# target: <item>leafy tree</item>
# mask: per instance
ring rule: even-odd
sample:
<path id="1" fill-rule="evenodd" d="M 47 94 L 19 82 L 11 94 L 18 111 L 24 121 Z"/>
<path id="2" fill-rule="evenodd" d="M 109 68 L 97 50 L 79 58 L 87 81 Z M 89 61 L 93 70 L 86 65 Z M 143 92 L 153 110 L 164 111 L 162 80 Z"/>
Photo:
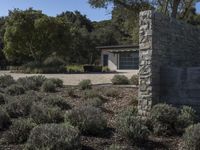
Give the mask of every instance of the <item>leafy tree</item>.
<path id="1" fill-rule="evenodd" d="M 153 8 L 156 9 L 165 14 L 167 14 L 175 18 L 179 16 L 180 16 L 183 18 L 184 18 L 188 15 L 190 8 L 194 6 L 199 0 L 97 0 L 89 0 L 90 5 L 97 8 L 102 7 L 106 8 L 111 2 L 112 4 L 113 2 L 114 6 L 119 5 L 127 9 L 135 12 L 136 13 L 145 9 Z"/>
<path id="2" fill-rule="evenodd" d="M 23 11 L 16 9 L 9 12 L 9 17 L 6 23 L 6 29 L 4 37 L 4 42 L 5 46 L 4 48 L 4 52 L 6 56 L 9 60 L 19 61 L 23 60 L 24 61 L 31 60 L 40 61 L 55 52 L 58 55 L 62 56 L 67 54 L 70 41 L 70 33 L 68 24 L 57 18 L 49 17 L 45 15 L 40 11 L 37 11 L 30 8 L 30 9 Z"/>
<path id="3" fill-rule="evenodd" d="M 5 22 L 6 18 L 5 17 L 1 17 L 0 20 L 0 69 L 1 67 L 5 67 L 5 66 L 7 62 L 2 50 L 3 50 L 3 46 L 4 46 L 3 42 L 3 38 L 5 30 Z"/>

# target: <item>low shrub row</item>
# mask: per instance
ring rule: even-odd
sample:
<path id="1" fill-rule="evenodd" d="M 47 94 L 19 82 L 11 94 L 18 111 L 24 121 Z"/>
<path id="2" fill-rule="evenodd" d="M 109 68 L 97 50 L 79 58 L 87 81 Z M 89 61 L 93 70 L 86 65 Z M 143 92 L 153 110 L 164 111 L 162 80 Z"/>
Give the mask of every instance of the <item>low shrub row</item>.
<path id="1" fill-rule="evenodd" d="M 130 85 L 128 84 L 138 85 L 139 83 L 138 75 L 133 75 L 130 80 L 128 79 L 129 78 L 124 75 L 115 75 L 112 79 L 111 81 L 113 85 Z"/>
<path id="2" fill-rule="evenodd" d="M 131 107 L 122 112 L 118 115 L 117 124 L 117 128 L 119 133 L 125 137 L 132 143 L 135 145 L 141 144 L 147 140 L 148 140 L 148 136 L 152 133 L 155 135 L 160 136 L 181 135 L 183 134 L 184 147 L 188 150 L 192 149 L 196 150 L 199 149 L 200 143 L 200 124 L 198 124 L 194 125 L 194 124 L 196 120 L 196 116 L 195 112 L 191 107 L 187 106 L 183 106 L 182 108 L 178 109 L 170 105 L 164 104 L 158 104 L 154 106 L 153 107 L 149 116 L 145 119 L 139 117 L 137 113 L 137 109 Z"/>
<path id="3" fill-rule="evenodd" d="M 20 95 L 24 94 L 27 90 L 40 90 L 43 92 L 55 92 L 57 87 L 61 88 L 62 86 L 63 88 L 63 82 L 61 79 L 53 78 L 48 79 L 45 77 L 40 75 L 38 76 L 32 76 L 28 77 L 20 78 L 16 81 L 14 80 L 12 76 L 8 75 L 4 75 L 0 76 L 0 87 L 3 88 L 5 93 L 12 96 Z"/>

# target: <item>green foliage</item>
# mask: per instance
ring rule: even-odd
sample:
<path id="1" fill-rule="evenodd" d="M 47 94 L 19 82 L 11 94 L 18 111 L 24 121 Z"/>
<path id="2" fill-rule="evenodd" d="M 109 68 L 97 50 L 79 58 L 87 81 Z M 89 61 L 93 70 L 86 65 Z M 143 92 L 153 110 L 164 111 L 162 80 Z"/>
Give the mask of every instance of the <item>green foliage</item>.
<path id="1" fill-rule="evenodd" d="M 87 79 L 88 80 L 82 80 L 79 84 L 80 89 L 84 90 L 89 89 L 93 88 L 92 87 L 92 85 L 91 80 Z"/>
<path id="2" fill-rule="evenodd" d="M 132 108 L 129 108 L 120 114 L 118 119 L 117 122 L 117 128 L 119 132 L 129 140 L 135 144 L 140 144 L 146 140 L 147 140 L 150 132 L 149 132 L 148 128 L 145 124 L 144 120 L 143 120 L 138 116 L 137 115 L 137 110 Z"/>
<path id="3" fill-rule="evenodd" d="M 109 70 L 108 66 L 103 66 L 102 71 L 103 72 L 110 72 L 110 68 Z"/>
<path id="4" fill-rule="evenodd" d="M 26 90 L 37 90 L 37 88 L 41 86 L 46 79 L 47 78 L 41 75 L 38 76 L 33 76 L 21 78 L 20 77 L 17 81 L 17 83 L 22 85 Z"/>
<path id="5" fill-rule="evenodd" d="M 55 83 L 51 80 L 47 79 L 49 80 L 44 81 L 43 85 L 42 83 L 41 91 L 44 92 L 55 92 L 56 91 L 56 87 Z"/>
<path id="6" fill-rule="evenodd" d="M 124 75 L 116 75 L 112 78 L 111 82 L 112 80 L 112 84 L 117 85 L 126 85 L 130 83 L 128 78 Z"/>
<path id="7" fill-rule="evenodd" d="M 103 105 L 104 101 L 98 97 L 96 97 L 86 100 L 85 104 L 90 106 L 97 107 L 101 107 Z"/>
<path id="8" fill-rule="evenodd" d="M 154 133 L 158 135 L 171 135 L 175 133 L 176 131 L 175 126 L 176 128 L 176 123 L 178 114 L 178 110 L 170 105 L 164 104 L 158 104 L 154 106 L 153 107 L 150 113 L 150 117 L 153 128 Z"/>
<path id="9" fill-rule="evenodd" d="M 24 87 L 18 84 L 13 84 L 11 85 L 5 89 L 5 93 L 13 96 L 18 95 L 24 94 L 25 93 L 25 89 L 23 88 Z"/>
<path id="10" fill-rule="evenodd" d="M 138 75 L 133 75 L 130 80 L 130 83 L 134 85 L 138 85 L 139 84 L 139 80 Z"/>
<path id="11" fill-rule="evenodd" d="M 11 123 L 10 117 L 9 116 L 7 112 L 1 107 L 0 108 L 0 130 L 3 130 L 9 127 Z"/>
<path id="12" fill-rule="evenodd" d="M 44 60 L 44 65 L 46 66 L 55 67 L 64 66 L 65 65 L 65 61 L 61 58 L 57 56 L 51 56 L 47 58 Z"/>
<path id="13" fill-rule="evenodd" d="M 198 123 L 199 124 L 192 125 L 187 128 L 183 136 L 184 146 L 186 150 L 199 150 L 200 146 L 200 124 Z"/>
<path id="14" fill-rule="evenodd" d="M 19 117 L 28 116 L 30 112 L 30 108 L 31 108 L 33 102 L 32 102 L 30 98 L 29 100 L 27 96 L 27 99 L 23 99 L 17 100 L 15 99 L 10 102 L 7 103 L 5 107 L 7 111 L 10 116 L 10 117 L 15 118 Z"/>
<path id="15" fill-rule="evenodd" d="M 3 95 L 1 93 L 0 96 L 0 105 L 6 104 L 5 103 L 5 99 Z"/>
<path id="16" fill-rule="evenodd" d="M 25 77 L 23 78 L 19 78 L 17 81 L 18 84 L 23 86 L 25 88 L 23 89 L 32 90 L 36 90 L 37 88 L 36 82 L 35 82 L 29 77 Z"/>
<path id="17" fill-rule="evenodd" d="M 114 144 L 110 145 L 106 150 L 126 150 L 126 148 L 122 146 Z"/>
<path id="18" fill-rule="evenodd" d="M 118 98 L 120 94 L 119 91 L 119 90 L 111 88 L 107 89 L 104 91 L 104 93 L 105 95 L 109 97 Z"/>
<path id="19" fill-rule="evenodd" d="M 51 78 L 47 80 L 50 80 L 54 83 L 56 87 L 63 87 L 63 80 L 56 78 Z"/>
<path id="20" fill-rule="evenodd" d="M 183 106 L 180 110 L 180 112 L 177 119 L 177 123 L 176 127 L 177 125 L 177 130 L 180 130 L 178 131 L 183 132 L 185 128 L 186 128 L 191 125 L 195 123 L 196 119 L 197 119 L 196 112 L 195 110 L 188 106 Z"/>
<path id="21" fill-rule="evenodd" d="M 102 113 L 100 109 L 90 106 L 82 106 L 84 107 L 77 108 L 68 114 L 67 115 L 66 119 L 68 122 L 69 120 L 71 124 L 78 127 L 82 133 L 91 135 L 95 135 L 100 134 L 106 129 L 107 125 L 106 120 L 104 118 Z"/>
<path id="22" fill-rule="evenodd" d="M 39 104 L 34 104 L 32 105 L 30 115 L 33 120 L 38 124 L 51 123 L 59 123 L 63 121 L 64 119 L 64 117 L 60 108 L 58 107 L 49 106 L 42 103 L 37 103 Z"/>
<path id="23" fill-rule="evenodd" d="M 14 121 L 10 127 L 8 132 L 6 133 L 5 137 L 7 142 L 11 144 L 20 144 L 26 142 L 29 136 L 30 132 L 36 125 L 33 121 L 34 120 L 27 118 L 29 119 L 19 119 Z"/>
<path id="24" fill-rule="evenodd" d="M 83 98 L 88 99 L 96 98 L 97 97 L 102 99 L 102 98 L 98 90 L 92 89 L 87 89 L 89 90 L 85 90 L 83 93 Z"/>
<path id="25" fill-rule="evenodd" d="M 67 100 L 61 97 L 57 96 L 48 96 L 44 98 L 43 99 L 44 102 L 53 106 L 56 106 L 62 109 L 63 110 L 67 110 L 71 108 L 72 107 L 68 104 Z"/>
<path id="26" fill-rule="evenodd" d="M 73 98 L 77 97 L 76 96 L 75 91 L 73 88 L 68 88 L 70 89 L 67 89 L 68 96 L 69 96 Z"/>
<path id="27" fill-rule="evenodd" d="M 4 88 L 11 85 L 15 83 L 15 81 L 11 75 L 1 75 L 0 78 L 0 87 Z"/>
<path id="28" fill-rule="evenodd" d="M 62 56 L 68 52 L 67 50 L 70 44 L 70 31 L 68 23 L 62 21 L 61 19 L 53 17 L 49 17 L 45 15 L 40 11 L 37 11 L 30 8 L 30 9 L 23 11 L 17 9 L 10 11 L 9 16 L 6 22 L 6 29 L 4 37 L 4 42 L 5 46 L 4 48 L 4 52 L 7 58 L 13 61 L 14 60 L 26 61 L 30 59 L 40 61 L 49 56 L 56 50 L 56 55 Z"/>
<path id="29" fill-rule="evenodd" d="M 67 68 L 67 72 L 72 73 L 80 73 L 84 72 L 83 66 L 81 65 L 68 65 Z"/>
<path id="30" fill-rule="evenodd" d="M 80 138 L 79 131 L 75 128 L 72 126 L 68 124 L 60 124 L 62 125 L 56 124 L 44 124 L 46 125 L 41 125 L 36 127 L 32 130 L 25 148 L 25 150 L 40 150 L 38 149 L 45 150 L 77 150 L 81 148 L 80 142 Z"/>

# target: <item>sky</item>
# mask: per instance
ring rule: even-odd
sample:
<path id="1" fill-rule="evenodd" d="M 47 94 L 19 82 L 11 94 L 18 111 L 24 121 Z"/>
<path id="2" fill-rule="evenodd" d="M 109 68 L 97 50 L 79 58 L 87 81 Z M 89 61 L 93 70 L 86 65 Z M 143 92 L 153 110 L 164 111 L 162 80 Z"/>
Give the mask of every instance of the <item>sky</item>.
<path id="1" fill-rule="evenodd" d="M 111 18 L 111 13 L 112 7 L 108 8 L 108 10 L 104 9 L 97 9 L 93 8 L 88 4 L 88 0 L 0 0 L 0 16 L 4 16 L 8 14 L 8 10 L 13 10 L 14 8 L 18 8 L 23 10 L 31 7 L 37 10 L 42 10 L 43 12 L 44 13 L 50 16 L 55 16 L 58 14 L 59 14 L 64 11 L 73 11 L 77 10 L 81 12 L 81 13 L 85 15 L 93 21 L 107 20 Z"/>
<path id="2" fill-rule="evenodd" d="M 0 16 L 5 16 L 8 14 L 8 10 L 13 10 L 14 8 L 18 8 L 23 10 L 31 7 L 37 10 L 42 10 L 43 12 L 44 13 L 50 16 L 55 16 L 58 14 L 59 14 L 64 11 L 73 11 L 77 10 L 81 12 L 81 13 L 85 15 L 93 21 L 96 21 L 107 20 L 111 18 L 111 14 L 112 6 L 110 6 L 107 10 L 105 9 L 97 9 L 93 8 L 88 4 L 87 0 L 0 0 Z M 200 3 L 198 3 L 196 7 L 198 12 L 200 12 Z"/>

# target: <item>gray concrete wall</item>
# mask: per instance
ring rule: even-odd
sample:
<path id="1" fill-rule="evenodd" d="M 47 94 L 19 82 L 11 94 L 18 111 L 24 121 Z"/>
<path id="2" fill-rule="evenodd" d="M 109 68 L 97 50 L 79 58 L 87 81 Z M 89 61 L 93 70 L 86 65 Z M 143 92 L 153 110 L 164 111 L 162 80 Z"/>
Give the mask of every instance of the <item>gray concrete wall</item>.
<path id="1" fill-rule="evenodd" d="M 180 79 L 182 76 L 187 75 L 189 79 L 192 74 L 181 73 L 185 67 L 187 71 L 191 69 L 191 67 L 196 67 L 200 66 L 200 29 L 177 20 L 167 17 L 155 12 L 151 11 L 145 11 L 140 13 L 140 23 L 139 21 L 140 29 L 139 34 L 140 38 L 139 42 L 140 48 L 140 66 L 139 73 L 140 77 L 139 98 L 139 113 L 146 116 L 153 105 L 160 102 L 173 102 L 177 101 L 178 104 L 184 104 L 184 100 L 176 100 L 177 95 L 173 96 L 167 95 L 162 95 L 168 85 L 162 83 L 166 78 L 166 84 L 168 79 L 173 78 Z M 184 90 L 180 90 L 181 86 L 194 86 L 189 82 L 182 84 L 176 84 L 174 92 L 179 91 L 181 96 L 187 98 L 187 96 L 184 96 Z M 166 76 L 161 75 L 163 68 L 164 68 Z M 166 71 L 165 69 L 171 67 L 170 71 Z M 198 85 L 198 91 L 200 88 Z M 192 100 L 188 100 L 192 103 Z M 200 100 L 198 103 L 200 104 Z"/>

